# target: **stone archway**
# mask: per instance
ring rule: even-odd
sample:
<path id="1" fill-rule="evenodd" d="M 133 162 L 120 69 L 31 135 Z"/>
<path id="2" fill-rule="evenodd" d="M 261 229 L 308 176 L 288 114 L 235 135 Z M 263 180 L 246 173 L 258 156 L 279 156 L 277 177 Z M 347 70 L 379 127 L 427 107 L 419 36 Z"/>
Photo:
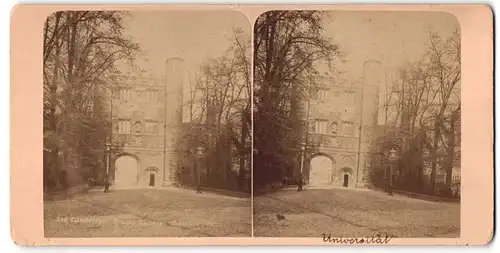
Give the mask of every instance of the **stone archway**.
<path id="1" fill-rule="evenodd" d="M 343 167 L 339 172 L 340 176 L 339 178 L 341 181 L 341 186 L 344 187 L 348 187 L 346 188 L 352 187 L 355 183 L 355 181 L 353 175 L 354 175 L 352 170 L 351 168 Z"/>
<path id="2" fill-rule="evenodd" d="M 356 176 L 353 169 L 356 167 L 356 162 L 354 157 L 350 155 L 344 155 L 340 160 L 339 166 L 340 170 L 338 172 L 336 180 L 336 184 L 342 187 L 351 187 L 355 186 L 357 179 L 356 181 Z"/>
<path id="3" fill-rule="evenodd" d="M 138 157 L 132 154 L 125 153 L 118 156 L 115 161 L 114 184 L 115 188 L 128 188 L 137 186 L 140 167 L 140 163 Z"/>
<path id="4" fill-rule="evenodd" d="M 312 156 L 309 160 L 309 171 L 308 182 L 310 186 L 319 187 L 330 186 L 332 183 L 335 170 L 335 160 L 330 156 L 326 154 L 320 153 Z"/>
<path id="5" fill-rule="evenodd" d="M 145 182 L 148 187 L 156 187 L 160 185 L 160 183 L 159 170 L 155 167 L 150 167 L 146 169 L 146 182 Z"/>

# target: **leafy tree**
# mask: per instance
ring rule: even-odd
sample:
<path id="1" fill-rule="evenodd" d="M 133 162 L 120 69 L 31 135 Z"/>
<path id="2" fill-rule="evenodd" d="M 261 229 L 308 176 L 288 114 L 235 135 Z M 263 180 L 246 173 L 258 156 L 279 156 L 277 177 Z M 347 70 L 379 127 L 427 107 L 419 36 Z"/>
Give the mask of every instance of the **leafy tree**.
<path id="1" fill-rule="evenodd" d="M 44 100 L 44 147 L 54 155 L 61 151 L 64 156 L 64 162 L 46 169 L 51 172 L 43 175 L 57 174 L 62 170 L 71 170 L 77 172 L 69 184 L 76 184 L 86 177 L 93 176 L 98 172 L 94 169 L 102 166 L 101 161 L 103 156 L 104 144 L 111 130 L 108 102 L 110 98 L 110 93 L 120 72 L 116 65 L 120 61 L 125 61 L 132 65 L 134 61 L 134 55 L 140 48 L 128 38 L 123 35 L 123 20 L 128 13 L 113 11 L 64 11 L 55 13 L 47 18 L 44 28 L 43 68 Z"/>
<path id="2" fill-rule="evenodd" d="M 318 68 L 320 62 L 327 65 L 333 70 L 333 63 L 339 56 L 338 46 L 331 43 L 329 39 L 325 37 L 323 24 L 327 17 L 326 13 L 319 11 L 270 11 L 261 15 L 257 20 L 254 27 L 254 125 L 254 187 L 258 187 L 273 181 L 282 181 L 283 171 L 292 171 L 298 166 L 297 159 L 298 143 L 304 130 L 303 122 L 299 119 L 300 101 L 314 85 L 313 78 L 320 75 Z"/>

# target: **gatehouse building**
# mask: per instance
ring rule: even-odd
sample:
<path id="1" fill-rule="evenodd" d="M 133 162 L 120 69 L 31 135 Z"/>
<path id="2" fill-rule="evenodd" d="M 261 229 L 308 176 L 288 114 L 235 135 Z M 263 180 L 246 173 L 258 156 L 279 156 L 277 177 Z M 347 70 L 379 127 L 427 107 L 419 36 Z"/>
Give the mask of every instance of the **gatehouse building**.
<path id="1" fill-rule="evenodd" d="M 303 138 L 302 149 L 304 154 L 302 158 L 303 164 L 300 168 L 307 184 L 319 187 L 337 186 L 350 187 L 365 187 L 369 181 L 368 174 L 370 163 L 369 159 L 376 136 L 376 131 L 378 124 L 379 96 L 379 89 L 382 79 L 379 61 L 367 61 L 364 66 L 364 74 L 361 78 L 352 80 L 320 80 L 306 98 L 301 99 L 297 108 L 299 117 L 304 121 L 306 131 L 302 131 Z"/>
<path id="2" fill-rule="evenodd" d="M 183 84 L 183 61 L 179 58 L 172 58 L 166 62 L 166 79 L 161 79 L 126 76 L 118 78 L 118 82 L 111 95 L 112 125 L 112 145 L 115 151 L 111 154 L 110 169 L 110 178 L 116 188 L 142 186 L 150 186 L 155 187 L 169 185 L 175 182 L 174 175 L 178 162 L 179 147 L 177 138 L 182 130 Z"/>

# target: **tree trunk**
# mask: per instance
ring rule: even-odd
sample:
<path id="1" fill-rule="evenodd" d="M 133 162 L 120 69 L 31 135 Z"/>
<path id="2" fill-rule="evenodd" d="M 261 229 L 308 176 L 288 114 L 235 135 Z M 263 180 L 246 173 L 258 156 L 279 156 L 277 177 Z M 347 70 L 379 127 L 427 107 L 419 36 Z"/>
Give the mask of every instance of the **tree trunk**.
<path id="1" fill-rule="evenodd" d="M 55 63 L 54 67 L 52 83 L 50 85 L 50 100 L 51 98 L 50 107 L 50 127 L 52 131 L 56 132 L 57 128 L 56 111 L 56 107 L 58 99 L 57 93 L 59 77 L 60 59 L 60 47 L 58 44 L 55 51 Z"/>
<path id="2" fill-rule="evenodd" d="M 451 193 L 452 179 L 453 168 L 454 156 L 454 152 L 456 144 L 455 131 L 455 124 L 457 120 L 458 116 L 457 112 L 453 112 L 451 117 L 450 124 L 450 130 L 448 134 L 449 145 L 448 146 L 446 161 L 445 166 L 446 164 L 446 186 L 449 192 L 449 193 L 451 197 L 452 191 Z"/>
<path id="3" fill-rule="evenodd" d="M 49 125 L 50 131 L 55 138 L 52 140 L 59 140 L 59 133 L 58 122 L 56 112 L 58 101 L 58 94 L 57 96 L 58 88 L 59 75 L 60 61 L 60 45 L 58 40 L 55 43 L 56 46 L 55 51 L 55 63 L 53 73 L 52 83 L 48 85 L 50 85 L 50 104 Z M 60 149 L 60 144 L 59 142 L 53 143 L 56 149 L 51 151 L 50 155 L 52 161 L 58 161 L 58 153 Z M 49 163 L 51 164 L 49 170 L 52 172 L 52 175 L 58 175 L 62 165 L 58 162 Z M 59 183 L 58 177 L 53 180 L 56 181 L 55 184 Z M 44 176 L 49 176 L 50 174 L 45 174 L 44 172 Z"/>
<path id="4" fill-rule="evenodd" d="M 425 132 L 422 131 L 420 135 L 418 146 L 419 146 L 419 151 L 417 165 L 416 171 L 417 173 L 417 189 L 420 190 L 422 189 L 422 177 L 424 166 L 424 144 Z"/>
<path id="5" fill-rule="evenodd" d="M 440 117 L 437 117 L 434 126 L 434 132 L 433 145 L 431 150 L 432 162 L 432 169 L 430 178 L 431 190 L 431 194 L 435 194 L 436 187 L 436 183 L 437 163 L 438 158 L 437 154 L 438 144 L 440 136 Z"/>
<path id="6" fill-rule="evenodd" d="M 68 33 L 68 42 L 67 40 L 68 46 L 68 71 L 67 75 L 68 79 L 68 83 L 71 85 L 75 85 L 72 83 L 73 79 L 73 68 L 75 64 L 76 55 L 75 54 L 75 48 L 77 33 L 77 12 L 70 12 L 71 14 L 68 18 L 69 23 L 70 21 L 69 27 L 72 31 Z"/>
<path id="7" fill-rule="evenodd" d="M 246 144 L 246 134 L 248 126 L 246 123 L 246 115 L 247 111 L 242 112 L 242 116 L 241 123 L 242 121 L 241 131 L 241 147 L 238 149 L 240 150 L 239 155 L 239 176 L 238 174 L 239 182 L 239 188 L 243 190 L 245 183 L 245 174 L 246 170 L 245 166 L 246 158 L 245 150 Z"/>

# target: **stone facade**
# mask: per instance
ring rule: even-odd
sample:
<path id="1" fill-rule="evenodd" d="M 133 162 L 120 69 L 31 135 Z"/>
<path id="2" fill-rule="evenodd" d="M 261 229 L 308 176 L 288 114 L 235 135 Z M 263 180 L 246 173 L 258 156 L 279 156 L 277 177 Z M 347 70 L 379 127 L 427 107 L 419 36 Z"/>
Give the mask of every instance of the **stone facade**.
<path id="1" fill-rule="evenodd" d="M 369 62 L 365 66 L 365 76 L 357 80 L 347 81 L 330 81 L 326 80 L 316 84 L 316 88 L 309 94 L 309 98 L 302 100 L 302 117 L 308 119 L 306 125 L 307 131 L 307 137 L 304 160 L 304 176 L 307 182 L 314 185 L 315 177 L 322 177 L 321 181 L 332 186 L 365 187 L 368 181 L 368 170 L 370 153 L 376 137 L 376 128 L 378 124 L 378 106 L 379 100 L 378 93 L 379 89 L 378 62 Z M 332 161 L 331 171 L 315 171 L 323 168 L 312 168 L 311 160 L 318 156 L 324 156 Z"/>
<path id="2" fill-rule="evenodd" d="M 202 184 L 210 178 L 215 185 L 219 180 L 222 187 L 239 181 L 228 177 L 234 174 L 229 172 L 240 168 L 236 147 L 222 145 L 225 143 L 215 143 L 210 137 L 210 124 L 206 122 L 196 124 L 192 122 L 183 122 L 183 77 L 182 60 L 176 58 L 167 60 L 166 69 L 166 79 L 141 78 L 128 76 L 120 78 L 111 96 L 112 108 L 112 142 L 113 150 L 110 162 L 110 177 L 116 188 L 152 186 L 154 187 L 182 185 L 187 186 L 195 184 L 198 169 L 202 175 Z M 205 149 L 202 159 L 203 166 L 196 166 L 196 148 L 202 145 Z M 210 119 L 216 117 L 208 110 L 206 118 Z M 249 166 L 245 166 L 245 170 L 251 171 Z"/>

